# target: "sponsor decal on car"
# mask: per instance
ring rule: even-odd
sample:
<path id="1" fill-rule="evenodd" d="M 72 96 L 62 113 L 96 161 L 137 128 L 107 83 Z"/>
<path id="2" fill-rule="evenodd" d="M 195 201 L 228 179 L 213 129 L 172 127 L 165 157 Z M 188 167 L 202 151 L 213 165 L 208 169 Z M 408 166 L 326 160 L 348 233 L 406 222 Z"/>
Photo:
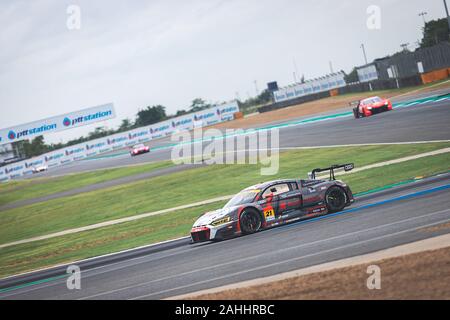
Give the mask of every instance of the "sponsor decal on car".
<path id="1" fill-rule="evenodd" d="M 264 213 L 264 217 L 266 221 L 271 221 L 275 219 L 275 213 L 273 208 L 269 207 L 270 208 L 265 209 L 263 213 Z"/>

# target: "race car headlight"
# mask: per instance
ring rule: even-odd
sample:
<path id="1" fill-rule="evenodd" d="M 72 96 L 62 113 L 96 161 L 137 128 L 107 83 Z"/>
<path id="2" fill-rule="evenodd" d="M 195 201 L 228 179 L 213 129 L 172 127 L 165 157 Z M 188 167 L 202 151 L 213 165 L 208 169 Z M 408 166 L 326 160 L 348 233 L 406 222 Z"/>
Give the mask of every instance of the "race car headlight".
<path id="1" fill-rule="evenodd" d="M 229 222 L 232 219 L 229 216 L 219 219 L 216 220 L 211 223 L 211 225 L 216 226 Z"/>
<path id="2" fill-rule="evenodd" d="M 368 110 L 372 110 L 372 107 L 367 107 Z"/>

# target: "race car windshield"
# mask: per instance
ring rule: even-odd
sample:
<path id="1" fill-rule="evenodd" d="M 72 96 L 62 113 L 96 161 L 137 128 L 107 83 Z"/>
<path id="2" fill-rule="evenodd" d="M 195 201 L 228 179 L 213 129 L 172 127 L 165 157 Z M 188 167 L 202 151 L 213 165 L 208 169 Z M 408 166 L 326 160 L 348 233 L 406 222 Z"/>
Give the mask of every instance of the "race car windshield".
<path id="1" fill-rule="evenodd" d="M 365 104 L 370 104 L 377 103 L 382 101 L 382 99 L 378 97 L 372 97 L 374 98 L 369 98 L 362 101 L 364 105 Z"/>
<path id="2" fill-rule="evenodd" d="M 234 196 L 224 207 L 225 208 L 231 207 L 253 202 L 259 190 L 244 190 Z"/>

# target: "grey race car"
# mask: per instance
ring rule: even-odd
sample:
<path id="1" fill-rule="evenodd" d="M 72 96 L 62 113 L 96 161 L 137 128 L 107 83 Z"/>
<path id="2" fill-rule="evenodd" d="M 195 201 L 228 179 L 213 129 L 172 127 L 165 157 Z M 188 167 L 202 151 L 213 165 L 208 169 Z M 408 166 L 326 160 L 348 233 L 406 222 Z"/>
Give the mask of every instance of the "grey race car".
<path id="1" fill-rule="evenodd" d="M 343 165 L 334 165 L 328 168 L 320 168 L 314 169 L 307 180 L 290 179 L 270 181 L 246 188 L 237 194 L 221 209 L 206 213 L 197 219 L 191 230 L 191 238 L 193 243 L 206 241 L 227 239 L 238 235 L 249 234 L 278 225 L 340 211 L 354 202 L 353 195 L 348 185 L 341 181 L 335 179 L 335 169 L 342 169 L 348 172 L 355 167 L 352 163 Z M 329 179 L 316 179 L 316 173 L 329 171 Z"/>

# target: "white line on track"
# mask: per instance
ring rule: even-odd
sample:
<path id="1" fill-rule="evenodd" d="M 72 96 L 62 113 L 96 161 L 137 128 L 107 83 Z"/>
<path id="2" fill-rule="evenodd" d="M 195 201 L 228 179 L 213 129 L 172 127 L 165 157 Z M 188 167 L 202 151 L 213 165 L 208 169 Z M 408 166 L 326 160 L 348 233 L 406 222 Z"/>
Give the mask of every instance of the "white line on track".
<path id="1" fill-rule="evenodd" d="M 146 298 L 152 296 L 162 294 L 173 291 L 187 288 L 206 283 L 241 275 L 247 273 L 261 270 L 281 265 L 287 263 L 304 259 L 309 258 L 323 254 L 329 253 L 343 249 L 351 247 L 359 246 L 366 243 L 391 237 L 423 228 L 429 227 L 449 221 L 450 219 L 447 220 L 429 224 L 418 227 L 408 229 L 373 238 L 362 241 L 356 242 L 330 249 L 317 252 L 299 257 L 289 259 L 258 267 L 237 272 L 214 278 L 196 282 L 196 283 L 160 291 L 159 292 L 143 295 L 128 299 L 129 300 L 137 300 Z"/>

